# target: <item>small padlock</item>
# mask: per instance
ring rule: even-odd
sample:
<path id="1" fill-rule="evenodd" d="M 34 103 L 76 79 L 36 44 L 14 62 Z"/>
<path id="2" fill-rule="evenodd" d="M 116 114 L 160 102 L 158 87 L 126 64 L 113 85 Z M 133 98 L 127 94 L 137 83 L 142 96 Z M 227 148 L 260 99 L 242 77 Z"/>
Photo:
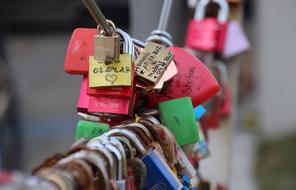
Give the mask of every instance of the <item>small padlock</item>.
<path id="1" fill-rule="evenodd" d="M 220 123 L 222 116 L 222 111 L 221 113 L 222 107 L 222 102 L 221 97 L 217 96 L 214 96 L 206 105 L 207 109 L 207 113 L 200 119 L 202 126 L 206 128 L 207 129 L 216 129 L 220 127 Z"/>
<path id="2" fill-rule="evenodd" d="M 229 85 L 227 83 L 223 88 L 223 102 L 221 110 L 221 114 L 223 117 L 227 117 L 230 116 L 230 115 L 232 111 L 232 103 L 231 90 Z"/>
<path id="3" fill-rule="evenodd" d="M 94 57 L 97 61 L 102 62 L 119 62 L 120 48 L 120 38 L 118 34 L 116 32 L 116 28 L 113 22 L 107 20 L 108 24 L 110 24 L 112 29 L 112 35 L 110 36 L 106 36 L 106 32 L 102 29 L 100 25 L 98 25 L 98 34 L 94 36 Z"/>
<path id="4" fill-rule="evenodd" d="M 187 156 L 178 144 L 177 146 L 177 151 L 178 149 L 177 158 L 177 162 L 176 167 L 179 174 L 185 175 L 189 177 L 189 179 L 193 178 L 196 174 L 196 170 L 195 169 L 189 160 Z"/>
<path id="5" fill-rule="evenodd" d="M 206 110 L 204 106 L 200 105 L 194 108 L 194 112 L 196 120 L 199 120 L 206 112 Z"/>
<path id="6" fill-rule="evenodd" d="M 132 115 L 133 111 L 132 105 L 132 99 L 119 98 L 111 97 L 96 97 L 92 96 L 89 98 L 88 111 L 88 112 L 93 113 L 106 113 L 115 114 Z"/>
<path id="7" fill-rule="evenodd" d="M 134 92 L 134 90 L 133 86 L 127 87 L 117 87 L 99 88 L 90 88 L 88 82 L 87 94 L 93 96 L 102 96 L 115 97 L 126 98 L 130 98 Z"/>
<path id="8" fill-rule="evenodd" d="M 94 56 L 90 56 L 89 59 L 89 86 L 90 88 L 99 87 L 104 87 L 125 86 L 130 86 L 132 85 L 133 77 L 133 73 L 132 60 L 131 55 L 127 54 L 120 54 L 120 57 L 118 62 L 113 62 L 107 63 L 96 60 Z"/>
<path id="9" fill-rule="evenodd" d="M 88 109 L 89 101 L 90 97 L 87 93 L 88 80 L 87 77 L 83 77 L 83 79 L 81 83 L 80 93 L 78 98 L 77 107 L 77 111 L 82 113 L 86 113 Z"/>
<path id="10" fill-rule="evenodd" d="M 79 120 L 81 121 L 78 121 L 76 129 L 76 140 L 78 140 L 81 138 L 86 138 L 90 139 L 101 135 L 102 134 L 108 131 L 110 127 L 108 124 L 101 123 L 97 122 L 92 122 L 83 120 Z"/>
<path id="11" fill-rule="evenodd" d="M 205 138 L 203 131 L 201 127 L 198 127 L 198 128 L 200 139 L 197 143 L 196 142 L 192 148 L 191 153 L 191 157 L 193 162 L 198 162 L 202 159 L 207 158 L 205 157 L 209 156 L 209 151 L 208 144 Z"/>
<path id="12" fill-rule="evenodd" d="M 218 83 L 212 74 L 204 64 L 198 59 L 189 53 L 185 50 L 181 48 L 175 47 L 170 47 L 169 49 L 174 55 L 174 60 L 177 66 L 178 72 L 171 80 L 167 86 L 160 93 L 154 92 L 149 92 L 147 96 L 148 100 L 148 106 L 151 108 L 155 108 L 159 102 L 166 101 L 187 96 L 191 98 L 194 108 L 210 98 L 218 92 L 220 88 Z"/>
<path id="13" fill-rule="evenodd" d="M 183 97 L 185 98 L 181 98 L 164 102 L 161 102 L 158 106 L 160 113 L 160 117 L 163 124 L 172 131 L 176 140 L 179 145 L 191 144 L 196 142 L 199 140 L 198 131 L 196 126 L 196 122 L 195 118 L 191 99 L 188 97 Z"/>
<path id="14" fill-rule="evenodd" d="M 144 190 L 157 189 L 168 189 L 181 190 L 183 186 L 180 182 L 176 175 L 172 172 L 170 168 L 165 162 L 161 156 L 154 150 L 150 149 L 147 153 L 142 159 L 145 164 L 147 168 L 147 179 L 145 184 L 143 188 Z"/>
<path id="15" fill-rule="evenodd" d="M 225 46 L 222 55 L 223 58 L 226 59 L 239 55 L 249 50 L 250 48 L 250 43 L 239 22 L 234 20 L 229 22 L 227 32 L 225 42 Z"/>
<path id="16" fill-rule="evenodd" d="M 197 50 L 211 52 L 222 52 L 224 48 L 226 34 L 227 28 L 227 21 L 228 17 L 229 7 L 228 3 L 224 0 L 213 0 L 220 6 L 220 10 L 218 14 L 218 18 L 205 18 L 206 10 L 207 6 L 210 2 L 210 0 L 201 0 L 197 5 L 194 17 L 189 23 L 186 38 L 185 46 Z"/>
<path id="17" fill-rule="evenodd" d="M 74 30 L 69 43 L 66 54 L 64 64 L 64 69 L 67 73 L 72 74 L 88 75 L 89 65 L 89 56 L 93 55 L 94 51 L 94 37 L 97 32 L 97 30 L 92 28 L 78 28 Z"/>
<path id="18" fill-rule="evenodd" d="M 137 75 L 138 79 L 151 84 L 154 86 L 158 83 L 165 71 L 168 65 L 169 65 L 173 58 L 173 54 L 169 51 L 168 52 L 167 48 L 161 45 L 152 42 L 148 42 L 144 49 L 135 61 L 135 72 Z"/>

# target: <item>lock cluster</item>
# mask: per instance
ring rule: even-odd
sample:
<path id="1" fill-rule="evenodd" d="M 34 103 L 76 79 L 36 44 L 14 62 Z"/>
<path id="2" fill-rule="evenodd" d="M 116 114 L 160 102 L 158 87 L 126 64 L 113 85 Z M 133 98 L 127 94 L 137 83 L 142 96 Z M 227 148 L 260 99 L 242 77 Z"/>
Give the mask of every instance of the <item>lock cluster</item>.
<path id="1" fill-rule="evenodd" d="M 80 118 L 76 126 L 76 140 L 67 151 L 55 154 L 45 160 L 32 170 L 33 177 L 26 180 L 40 189 L 57 190 L 93 190 L 97 189 L 114 190 L 166 189 L 171 190 L 210 190 L 210 182 L 203 177 L 199 170 L 199 161 L 211 155 L 208 146 L 207 130 L 212 129 L 218 129 L 221 125 L 220 121 L 224 118 L 230 116 L 232 107 L 231 90 L 227 73 L 228 69 L 224 61 L 240 54 L 249 48 L 247 40 L 243 40 L 245 45 L 235 45 L 233 37 L 238 35 L 243 38 L 242 31 L 237 23 L 228 20 L 229 7 L 225 0 L 201 0 L 197 5 L 194 18 L 189 22 L 185 48 L 174 46 L 172 37 L 166 30 L 169 14 L 172 4 L 172 0 L 165 0 L 158 28 L 152 32 L 145 42 L 134 38 L 119 28 L 111 21 L 106 19 L 96 4 L 94 0 L 83 0 L 84 3 L 98 24 L 96 28 L 76 28 L 71 36 L 65 58 L 64 69 L 69 74 L 82 76 L 80 91 L 77 103 L 77 113 Z M 217 3 L 220 8 L 217 12 L 217 17 L 207 17 L 207 9 L 210 3 Z"/>

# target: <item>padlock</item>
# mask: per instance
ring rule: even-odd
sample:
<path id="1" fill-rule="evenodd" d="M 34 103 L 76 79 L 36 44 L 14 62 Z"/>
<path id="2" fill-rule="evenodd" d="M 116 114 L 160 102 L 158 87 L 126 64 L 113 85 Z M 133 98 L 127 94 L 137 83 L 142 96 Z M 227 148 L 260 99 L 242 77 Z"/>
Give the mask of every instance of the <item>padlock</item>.
<path id="1" fill-rule="evenodd" d="M 147 96 L 148 100 L 148 106 L 151 108 L 155 108 L 158 104 L 160 102 L 187 96 L 191 98 L 194 107 L 195 107 L 207 100 L 214 95 L 219 91 L 219 85 L 218 83 L 212 74 L 208 69 L 202 62 L 182 48 L 174 47 L 170 47 L 169 49 L 174 55 L 174 59 L 177 65 L 178 73 L 172 78 L 167 87 L 163 89 L 161 93 L 153 92 L 149 92 Z"/>
<path id="2" fill-rule="evenodd" d="M 230 116 L 230 115 L 232 111 L 232 103 L 231 90 L 229 84 L 226 84 L 223 88 L 223 102 L 221 110 L 221 114 L 223 117 L 227 117 Z"/>
<path id="3" fill-rule="evenodd" d="M 101 177 L 100 180 L 96 180 L 96 183 L 98 187 L 101 187 L 106 190 L 109 190 L 110 185 L 108 179 L 109 179 L 108 176 L 107 167 L 106 169 L 107 164 L 104 159 L 104 158 L 94 151 L 90 150 L 80 150 L 80 151 L 73 153 L 59 161 L 58 164 L 62 164 L 66 163 L 75 159 L 81 159 L 85 160 L 89 162 L 96 168 L 95 173 Z"/>
<path id="4" fill-rule="evenodd" d="M 97 141 L 89 141 L 86 146 L 91 149 L 102 153 L 103 154 L 104 154 L 107 159 L 107 161 L 109 164 L 109 177 L 114 180 L 116 180 L 117 174 L 117 170 L 116 165 L 117 167 L 116 159 L 113 153 L 107 148 L 99 142 Z"/>
<path id="5" fill-rule="evenodd" d="M 79 112 L 86 113 L 88 108 L 90 96 L 88 95 L 87 94 L 87 84 L 88 80 L 87 77 L 83 77 L 83 79 L 81 83 L 80 94 L 78 98 L 77 107 L 77 111 Z"/>
<path id="6" fill-rule="evenodd" d="M 191 144 L 196 142 L 199 140 L 198 131 L 196 125 L 196 121 L 195 117 L 191 100 L 189 97 L 183 97 L 185 98 L 181 98 L 168 101 L 159 103 L 158 107 L 160 112 L 160 117 L 163 124 L 172 131 L 176 140 L 179 145 Z"/>
<path id="7" fill-rule="evenodd" d="M 120 38 L 118 34 L 116 32 L 116 28 L 113 22 L 108 20 L 107 21 L 110 26 L 111 26 L 112 30 L 112 34 L 111 36 L 107 36 L 103 28 L 99 25 L 98 26 L 98 34 L 94 36 L 94 57 L 97 61 L 102 62 L 119 62 L 120 48 Z"/>
<path id="8" fill-rule="evenodd" d="M 136 99 L 136 94 L 133 94 L 130 99 L 123 98 L 107 97 L 99 97 L 91 96 L 87 95 L 86 91 L 87 89 L 87 77 L 84 77 L 81 86 L 80 95 L 78 99 L 78 101 L 77 108 L 78 112 L 87 113 L 89 112 L 94 114 L 107 113 L 114 114 L 131 115 L 133 114 L 133 110 Z M 97 119 L 101 122 L 108 123 L 113 123 L 119 122 L 126 118 L 127 117 L 118 116 L 117 121 L 114 115 L 112 120 L 110 117 L 104 118 L 102 117 Z"/>
<path id="9" fill-rule="evenodd" d="M 58 168 L 68 172 L 72 173 L 77 181 L 77 188 L 82 189 L 80 188 L 84 188 L 88 190 L 95 190 L 95 187 L 93 183 L 93 179 L 92 170 L 91 166 L 87 163 L 87 161 L 80 159 L 75 159 L 64 164 L 60 164 L 56 167 Z"/>
<path id="10" fill-rule="evenodd" d="M 147 176 L 147 168 L 146 166 L 141 159 L 134 157 L 136 158 L 130 159 L 128 159 L 128 167 L 133 171 L 133 175 L 134 181 L 131 181 L 131 183 L 134 182 L 135 188 L 135 190 L 138 189 L 136 190 L 142 189 L 146 180 Z M 131 190 L 133 190 L 132 188 Z"/>
<path id="11" fill-rule="evenodd" d="M 207 110 L 206 114 L 202 117 L 200 121 L 203 127 L 204 127 L 207 129 L 216 129 L 220 127 L 220 123 L 222 116 L 222 103 L 221 97 L 217 96 L 215 96 L 206 104 Z"/>
<path id="12" fill-rule="evenodd" d="M 61 189 L 73 189 L 77 188 L 76 180 L 75 179 L 73 174 L 69 172 L 56 168 L 47 168 L 38 172 L 37 176 L 41 179 L 46 180 L 54 184 L 55 184 L 56 188 Z"/>
<path id="13" fill-rule="evenodd" d="M 206 112 L 206 110 L 204 106 L 200 105 L 194 108 L 194 112 L 196 120 L 199 120 Z"/>
<path id="14" fill-rule="evenodd" d="M 177 151 L 178 149 L 177 158 L 177 165 L 176 163 L 177 172 L 180 174 L 185 175 L 189 177 L 189 179 L 193 178 L 196 174 L 196 170 L 195 169 L 192 165 L 190 161 L 187 156 L 178 144 L 177 145 Z"/>
<path id="15" fill-rule="evenodd" d="M 105 63 L 97 60 L 92 56 L 89 57 L 89 87 L 92 88 L 98 87 L 125 86 L 130 86 L 132 85 L 133 77 L 133 72 L 131 55 L 127 54 L 120 54 L 120 58 L 118 62 Z"/>
<path id="16" fill-rule="evenodd" d="M 250 43 L 248 39 L 239 22 L 234 20 L 230 21 L 229 22 L 226 37 L 225 42 L 225 46 L 223 51 L 222 56 L 224 59 L 228 59 L 235 56 L 239 55 L 249 50 L 250 48 Z"/>
<path id="17" fill-rule="evenodd" d="M 134 96 L 133 95 L 131 99 L 120 98 L 106 97 L 97 97 L 91 96 L 89 100 L 88 108 L 88 112 L 96 114 L 95 113 L 101 114 L 100 113 L 120 114 L 125 115 L 130 115 L 130 117 L 133 113 L 133 101 L 134 103 L 136 97 Z"/>
<path id="18" fill-rule="evenodd" d="M 83 120 L 79 120 L 76 127 L 76 140 L 80 139 L 81 138 L 86 138 L 90 139 L 101 135 L 102 134 L 110 130 L 108 129 L 110 128 L 108 124 L 101 123 L 97 122 L 92 122 Z"/>
<path id="19" fill-rule="evenodd" d="M 168 52 L 167 48 L 161 45 L 152 42 L 148 42 L 144 49 L 135 61 L 135 73 L 137 74 L 137 78 L 142 81 L 145 82 L 152 84 L 154 86 L 158 83 L 165 71 L 168 65 L 169 65 L 173 58 L 173 54 L 169 51 Z"/>
<path id="20" fill-rule="evenodd" d="M 224 0 L 213 0 L 220 6 L 220 10 L 217 18 L 205 18 L 206 10 L 208 4 L 209 4 L 210 0 L 201 0 L 197 5 L 194 17 L 189 23 L 186 38 L 185 46 L 193 49 L 202 51 L 211 52 L 222 52 L 224 48 L 227 28 L 227 21 L 228 17 L 229 7 L 228 3 Z"/>
<path id="21" fill-rule="evenodd" d="M 144 117 L 142 117 L 139 121 L 139 123 L 142 123 L 150 132 L 156 142 L 158 142 L 161 147 L 162 148 L 164 157 L 166 160 L 171 166 L 175 164 L 176 163 L 177 151 L 175 139 L 171 131 L 164 126 L 160 124 L 151 123 L 149 120 Z"/>
<path id="22" fill-rule="evenodd" d="M 116 97 L 125 98 L 129 98 L 133 95 L 134 91 L 134 85 L 129 87 L 117 87 L 99 88 L 91 88 L 89 87 L 89 83 L 87 83 L 88 88 L 87 89 L 87 94 L 93 96 L 101 96 Z"/>
<path id="23" fill-rule="evenodd" d="M 209 149 L 208 144 L 205 138 L 205 136 L 201 127 L 198 127 L 198 128 L 200 139 L 197 143 L 196 142 L 192 148 L 191 153 L 191 157 L 193 162 L 198 162 L 203 159 L 209 156 Z"/>
<path id="24" fill-rule="evenodd" d="M 142 159 L 145 164 L 147 168 L 147 179 L 145 184 L 143 188 L 143 190 L 156 189 L 168 189 L 181 190 L 183 186 L 180 182 L 176 175 L 172 172 L 168 165 L 167 165 L 163 159 L 155 150 L 151 149 L 147 152 L 147 153 Z"/>
<path id="25" fill-rule="evenodd" d="M 208 65 L 211 70 L 218 80 L 220 84 L 221 88 L 221 91 L 214 97 L 209 101 L 207 102 L 206 106 L 208 111 L 205 115 L 205 116 L 201 118 L 201 122 L 204 127 L 216 129 L 220 127 L 220 120 L 222 119 L 223 113 L 223 108 L 224 108 L 226 112 L 225 114 L 227 114 L 231 112 L 231 101 L 229 89 L 227 89 L 228 85 L 228 78 L 226 65 L 219 61 L 216 61 L 212 64 Z M 225 95 L 229 96 L 227 97 L 223 96 Z"/>
<path id="26" fill-rule="evenodd" d="M 94 51 L 94 36 L 97 32 L 97 30 L 92 28 L 78 28 L 74 30 L 69 43 L 66 54 L 64 64 L 64 69 L 67 73 L 72 74 L 88 75 L 89 65 L 89 57 L 93 55 Z"/>
<path id="27" fill-rule="evenodd" d="M 156 85 L 154 86 L 153 87 L 146 84 L 142 84 L 141 81 L 138 80 L 137 83 L 137 87 L 144 88 L 158 89 L 162 89 L 165 82 L 169 81 L 171 79 L 176 75 L 178 71 L 174 60 L 172 58 L 172 60 L 168 65 L 162 76 Z M 144 48 L 140 48 L 136 46 L 136 50 L 140 55 L 143 52 Z"/>

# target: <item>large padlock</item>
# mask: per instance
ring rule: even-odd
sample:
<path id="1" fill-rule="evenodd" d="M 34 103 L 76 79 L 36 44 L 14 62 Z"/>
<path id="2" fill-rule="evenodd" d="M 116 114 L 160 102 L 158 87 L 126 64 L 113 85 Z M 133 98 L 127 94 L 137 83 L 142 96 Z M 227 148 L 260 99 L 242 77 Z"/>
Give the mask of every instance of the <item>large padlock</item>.
<path id="1" fill-rule="evenodd" d="M 64 69 L 67 73 L 72 74 L 88 75 L 89 65 L 89 58 L 94 52 L 94 37 L 97 32 L 97 30 L 92 28 L 78 28 L 74 30 L 69 43 L 66 54 L 64 64 Z"/>
<path id="2" fill-rule="evenodd" d="M 224 48 L 226 34 L 227 28 L 227 23 L 229 8 L 228 3 L 224 0 L 214 0 L 214 2 L 218 3 L 220 7 L 220 10 L 217 18 L 207 18 L 205 17 L 207 6 L 211 0 L 201 0 L 197 5 L 194 17 L 189 23 L 188 28 L 185 45 L 190 48 L 197 50 L 211 52 L 222 52 Z"/>
<path id="3" fill-rule="evenodd" d="M 205 65 L 198 59 L 185 50 L 181 48 L 177 47 L 170 47 L 169 50 L 174 53 L 174 60 L 177 66 L 178 72 L 171 80 L 168 84 L 160 93 L 154 92 L 149 92 L 147 98 L 148 96 L 148 107 L 155 108 L 159 102 L 166 101 L 187 96 L 191 98 L 194 108 L 207 100 L 218 92 L 220 88 L 218 83 L 215 78 Z"/>

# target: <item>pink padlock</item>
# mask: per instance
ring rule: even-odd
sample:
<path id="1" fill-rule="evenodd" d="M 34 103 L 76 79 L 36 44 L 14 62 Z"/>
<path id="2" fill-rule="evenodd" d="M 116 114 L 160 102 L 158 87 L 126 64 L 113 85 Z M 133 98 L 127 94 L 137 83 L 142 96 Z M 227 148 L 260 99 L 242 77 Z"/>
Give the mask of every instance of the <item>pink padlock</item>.
<path id="1" fill-rule="evenodd" d="M 239 22 L 235 21 L 230 21 L 228 25 L 228 27 L 226 36 L 225 45 L 222 55 L 223 58 L 226 59 L 230 58 L 243 53 L 249 50 L 250 48 L 250 43 Z"/>
<path id="2" fill-rule="evenodd" d="M 79 112 L 86 113 L 88 109 L 88 106 L 90 97 L 87 93 L 88 83 L 88 79 L 87 77 L 83 77 L 83 79 L 81 85 L 80 94 L 78 98 L 77 107 L 77 111 Z"/>
<path id="3" fill-rule="evenodd" d="M 194 19 L 189 22 L 186 40 L 185 42 L 185 46 L 199 51 L 216 52 L 222 52 L 224 48 L 226 35 L 227 31 L 227 23 L 229 8 L 228 3 L 224 0 L 212 0 L 220 5 L 220 10 L 217 18 L 205 18 L 205 14 L 207 6 L 211 0 L 201 0 L 198 4 L 195 12 Z"/>

